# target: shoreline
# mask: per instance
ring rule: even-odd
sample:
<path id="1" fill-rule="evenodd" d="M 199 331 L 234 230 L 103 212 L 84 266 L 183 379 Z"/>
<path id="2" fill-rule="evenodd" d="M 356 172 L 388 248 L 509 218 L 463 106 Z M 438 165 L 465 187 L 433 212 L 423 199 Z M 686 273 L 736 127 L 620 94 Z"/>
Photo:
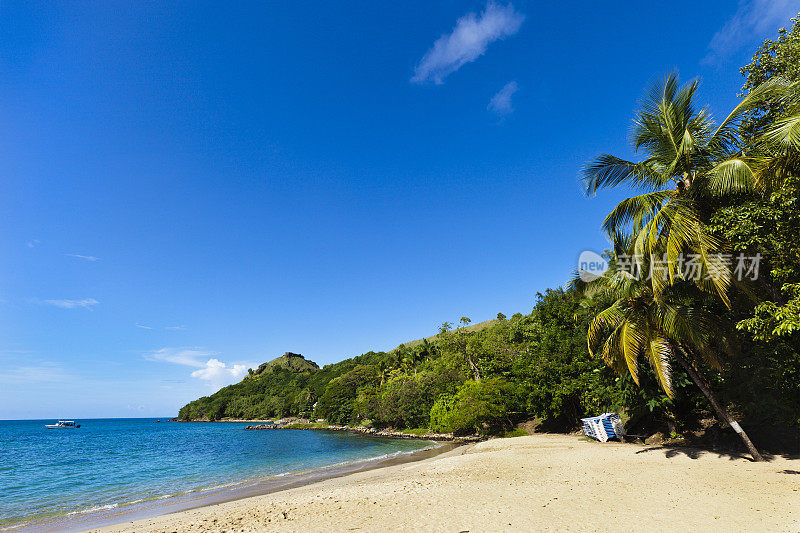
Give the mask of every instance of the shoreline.
<path id="1" fill-rule="evenodd" d="M 4 526 L 0 531 L 49 533 L 54 532 L 77 532 L 109 527 L 128 522 L 155 518 L 163 516 L 293 489 L 352 474 L 428 460 L 466 445 L 466 443 L 445 443 L 431 441 L 432 445 L 418 450 L 395 453 L 389 455 L 351 461 L 303 471 L 282 473 L 266 477 L 188 491 L 143 501 L 111 506 L 107 508 L 77 512 L 67 515 Z"/>
<path id="2" fill-rule="evenodd" d="M 383 438 L 428 440 L 432 441 L 466 443 L 483 441 L 487 438 L 477 435 L 455 436 L 451 433 L 437 433 L 430 431 L 423 433 L 412 432 L 387 428 L 379 430 L 362 426 L 350 426 L 330 424 L 322 422 L 312 422 L 306 419 L 288 418 L 290 419 L 266 420 L 224 419 L 213 421 L 202 419 L 180 420 L 173 420 L 182 423 L 248 423 L 244 430 L 252 431 L 292 429 L 298 430 L 344 431 L 362 435 Z"/>
<path id="3" fill-rule="evenodd" d="M 768 463 L 755 463 L 744 457 L 690 448 L 591 442 L 567 435 L 537 434 L 529 436 L 491 440 L 459 447 L 426 460 L 357 472 L 278 492 L 102 528 L 103 533 L 119 532 L 326 531 L 512 531 L 617 530 L 620 524 L 645 524 L 654 531 L 674 531 L 676 525 L 701 530 L 747 530 L 800 531 L 800 474 L 800 458 L 774 457 Z"/>

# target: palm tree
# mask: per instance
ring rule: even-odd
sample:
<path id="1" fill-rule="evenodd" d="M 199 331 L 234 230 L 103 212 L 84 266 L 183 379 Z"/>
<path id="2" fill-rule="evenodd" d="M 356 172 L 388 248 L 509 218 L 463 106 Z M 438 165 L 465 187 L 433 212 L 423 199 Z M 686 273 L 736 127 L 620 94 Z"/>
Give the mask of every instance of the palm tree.
<path id="1" fill-rule="evenodd" d="M 723 254 L 728 250 L 723 242 L 706 231 L 704 223 L 708 201 L 721 195 L 751 190 L 763 184 L 763 161 L 746 154 L 736 131 L 744 114 L 766 99 L 782 98 L 789 93 L 787 84 L 779 79 L 769 80 L 753 91 L 716 127 L 707 110 L 697 108 L 694 101 L 699 84 L 696 80 L 680 88 L 677 75 L 673 73 L 652 87 L 635 119 L 632 142 L 635 152 L 643 151 L 647 156 L 638 163 L 607 154 L 601 155 L 584 169 L 586 193 L 591 195 L 601 189 L 625 185 L 647 191 L 622 201 L 605 219 L 604 228 L 611 236 L 630 230 L 634 238 L 632 256 L 646 256 L 651 263 L 657 259 L 663 262 L 665 274 L 651 277 L 653 296 L 658 299 L 665 288 L 679 276 L 680 255 L 688 252 L 696 255 L 704 272 L 715 272 L 708 280 L 704 275 L 697 285 L 704 291 L 714 293 L 729 307 L 728 289 L 731 283 L 730 270 L 725 268 Z M 796 136 L 800 136 L 793 123 L 790 128 Z"/>
<path id="2" fill-rule="evenodd" d="M 378 367 L 380 379 L 380 385 L 385 384 L 389 376 L 390 372 L 390 368 L 388 363 L 384 359 L 379 363 Z"/>
<path id="3" fill-rule="evenodd" d="M 652 366 L 659 384 L 669 398 L 673 398 L 672 362 L 679 364 L 708 399 L 720 420 L 728 424 L 738 433 L 755 461 L 763 461 L 762 457 L 740 425 L 716 399 L 707 380 L 699 369 L 699 364 L 703 363 L 721 371 L 720 352 L 731 352 L 731 347 L 726 341 L 729 332 L 719 317 L 694 303 L 698 298 L 695 286 L 689 283 L 674 284 L 665 288 L 660 298 L 655 297 L 650 283 L 620 267 L 617 258 L 631 242 L 617 239 L 608 272 L 588 283 L 576 277 L 571 284 L 589 301 L 597 297 L 614 302 L 595 317 L 590 324 L 587 336 L 588 349 L 592 355 L 599 354 L 605 363 L 621 374 L 629 373 L 635 382 L 639 385 L 639 362 L 643 357 Z M 646 272 L 650 266 L 646 264 L 642 266 Z"/>

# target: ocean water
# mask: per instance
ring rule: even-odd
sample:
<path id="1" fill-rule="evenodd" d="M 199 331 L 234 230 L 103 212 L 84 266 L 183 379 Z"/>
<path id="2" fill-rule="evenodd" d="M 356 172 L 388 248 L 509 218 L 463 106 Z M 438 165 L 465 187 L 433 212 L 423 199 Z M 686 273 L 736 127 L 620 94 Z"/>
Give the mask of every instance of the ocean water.
<path id="1" fill-rule="evenodd" d="M 156 422 L 157 419 L 91 419 L 75 421 L 83 426 L 78 429 L 45 429 L 44 424 L 54 420 L 18 421 L 0 421 L 0 529 L 15 528 L 34 521 L 64 517 L 226 485 L 251 481 L 287 473 L 311 470 L 328 466 L 417 450 L 431 445 L 429 441 L 383 439 L 342 432 L 292 430 L 244 431 L 245 423 L 194 423 Z"/>

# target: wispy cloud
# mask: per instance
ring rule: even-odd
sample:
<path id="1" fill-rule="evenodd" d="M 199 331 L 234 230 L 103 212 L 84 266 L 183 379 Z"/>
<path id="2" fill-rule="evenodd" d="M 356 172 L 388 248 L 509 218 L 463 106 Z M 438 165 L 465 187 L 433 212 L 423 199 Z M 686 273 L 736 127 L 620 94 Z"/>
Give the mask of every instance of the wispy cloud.
<path id="1" fill-rule="evenodd" d="M 515 11 L 512 5 L 502 6 L 489 2 L 482 14 L 470 13 L 460 18 L 451 32 L 440 37 L 422 58 L 416 67 L 411 82 L 422 83 L 431 80 L 438 84 L 443 83 L 444 78 L 465 64 L 474 61 L 486 52 L 488 45 L 495 41 L 517 33 L 524 19 L 523 15 Z"/>
<path id="2" fill-rule="evenodd" d="M 77 254 L 64 254 L 70 257 L 76 258 L 88 261 L 94 262 L 99 260 L 99 258 L 94 256 Z"/>
<path id="3" fill-rule="evenodd" d="M 50 299 L 44 300 L 44 303 L 50 305 L 66 309 L 84 308 L 91 310 L 93 306 L 99 304 L 99 301 L 93 298 L 87 298 L 83 299 Z"/>
<path id="4" fill-rule="evenodd" d="M 518 90 L 518 85 L 514 80 L 505 85 L 502 89 L 491 98 L 487 108 L 490 111 L 500 116 L 504 116 L 513 112 L 512 97 Z"/>
<path id="5" fill-rule="evenodd" d="M 163 348 L 145 354 L 144 358 L 150 361 L 166 362 L 190 367 L 196 369 L 191 372 L 191 377 L 207 381 L 212 385 L 218 387 L 231 383 L 242 377 L 247 371 L 247 364 L 227 364 L 219 360 L 214 353 L 198 348 Z"/>
<path id="6" fill-rule="evenodd" d="M 29 248 L 33 248 L 39 244 L 40 244 L 41 241 L 37 239 L 34 239 L 26 243 L 26 246 Z"/>
<path id="7" fill-rule="evenodd" d="M 181 331 L 186 329 L 185 326 L 179 325 L 175 326 L 167 326 L 163 327 L 164 330 L 171 331 Z M 145 324 L 135 323 L 136 327 L 143 329 L 149 330 L 153 330 L 155 326 L 150 326 Z M 159 325 L 155 327 L 160 327 Z"/>
<path id="8" fill-rule="evenodd" d="M 26 384 L 64 382 L 73 378 L 60 364 L 53 362 L 41 362 L 33 364 L 18 366 L 6 367 L 0 375 L 0 382 L 9 383 L 21 383 Z"/>
<path id="9" fill-rule="evenodd" d="M 729 57 L 746 45 L 765 37 L 768 33 L 773 32 L 779 27 L 788 24 L 791 17 L 797 15 L 800 8 L 796 0 L 740 0 L 736 12 L 713 37 L 708 45 L 709 53 L 703 60 L 704 64 L 714 63 Z"/>

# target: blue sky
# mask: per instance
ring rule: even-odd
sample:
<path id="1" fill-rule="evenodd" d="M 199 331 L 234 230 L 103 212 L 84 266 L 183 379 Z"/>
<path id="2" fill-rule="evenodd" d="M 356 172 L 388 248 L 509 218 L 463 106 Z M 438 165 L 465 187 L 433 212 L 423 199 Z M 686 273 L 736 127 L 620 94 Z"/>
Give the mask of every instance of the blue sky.
<path id="1" fill-rule="evenodd" d="M 403 2 L 65 3 L 3 2 L 0 6 L 0 204 L 4 217 L 0 261 L 0 418 L 135 416 L 169 416 L 188 401 L 238 379 L 244 370 L 290 350 L 323 364 L 434 333 L 439 323 L 466 315 L 478 322 L 502 313 L 529 312 L 539 291 L 565 283 L 581 250 L 604 248 L 600 222 L 623 192 L 615 191 L 587 200 L 578 188 L 581 165 L 601 151 L 630 156 L 626 141 L 635 104 L 651 81 L 676 67 L 684 78 L 702 77 L 701 99 L 719 116 L 734 105 L 742 80 L 738 72 L 757 46 L 800 9 L 795 1 L 744 0 L 637 4 L 633 7 L 597 2 Z"/>

